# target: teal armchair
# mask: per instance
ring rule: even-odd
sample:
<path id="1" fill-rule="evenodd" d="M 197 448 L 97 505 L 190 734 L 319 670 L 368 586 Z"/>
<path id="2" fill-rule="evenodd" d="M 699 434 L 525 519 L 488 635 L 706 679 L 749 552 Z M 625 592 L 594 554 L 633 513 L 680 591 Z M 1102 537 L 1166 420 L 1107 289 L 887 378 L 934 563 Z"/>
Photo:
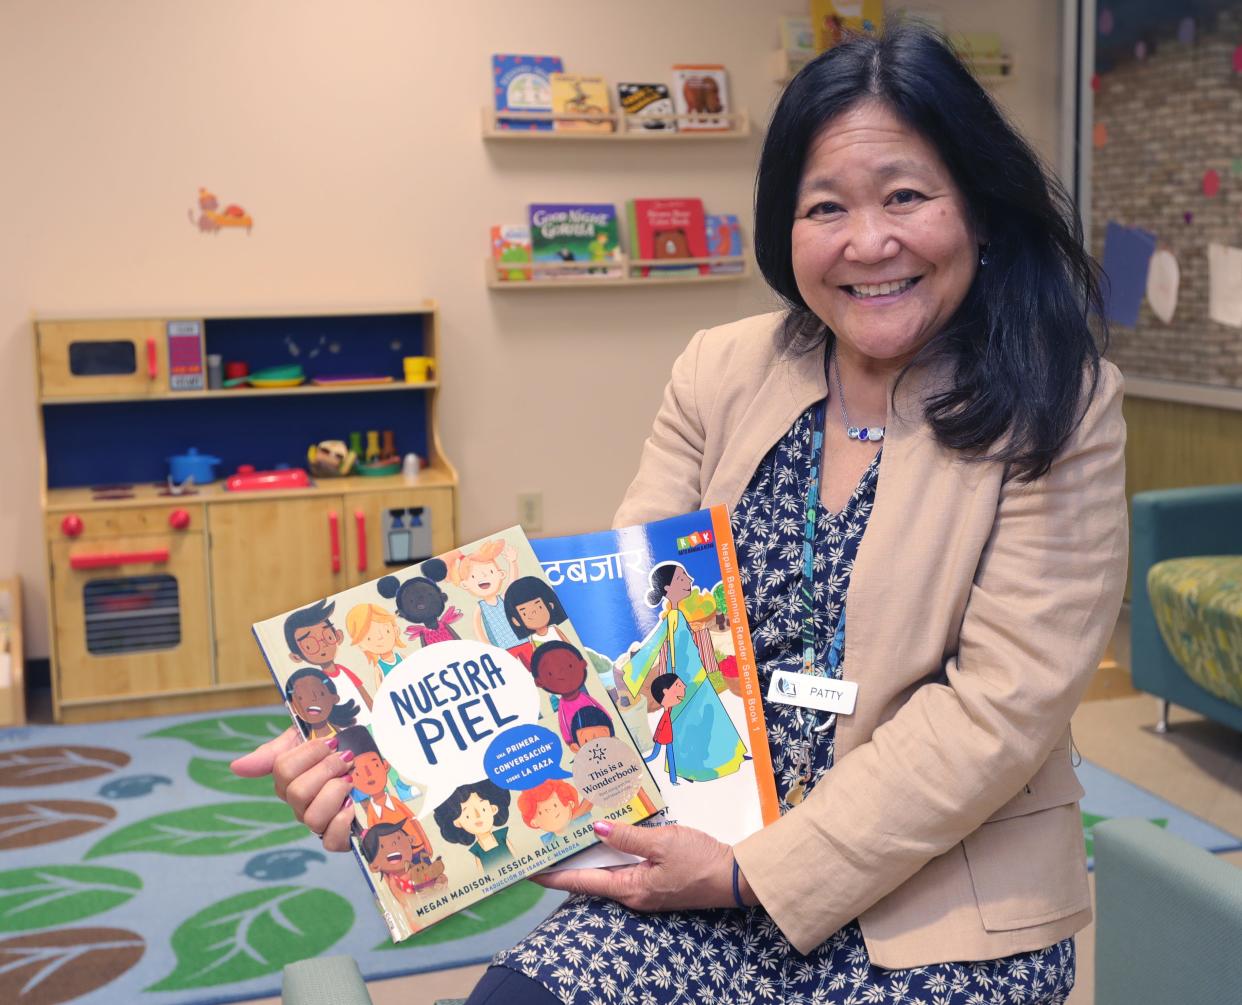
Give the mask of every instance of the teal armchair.
<path id="1" fill-rule="evenodd" d="M 1169 703 L 1182 706 L 1235 729 L 1242 730 L 1242 709 L 1206 691 L 1188 676 L 1169 651 L 1159 631 L 1147 588 L 1148 573 L 1153 565 L 1168 559 L 1212 555 L 1242 555 L 1242 484 L 1237 484 L 1137 493 L 1132 499 L 1131 544 L 1131 667 L 1133 686 L 1165 700 L 1157 730 L 1166 731 Z"/>
<path id="2" fill-rule="evenodd" d="M 1142 819 L 1113 819 L 1094 826 L 1096 892 L 1095 1005 L 1217 1005 L 1242 999 L 1242 870 Z"/>

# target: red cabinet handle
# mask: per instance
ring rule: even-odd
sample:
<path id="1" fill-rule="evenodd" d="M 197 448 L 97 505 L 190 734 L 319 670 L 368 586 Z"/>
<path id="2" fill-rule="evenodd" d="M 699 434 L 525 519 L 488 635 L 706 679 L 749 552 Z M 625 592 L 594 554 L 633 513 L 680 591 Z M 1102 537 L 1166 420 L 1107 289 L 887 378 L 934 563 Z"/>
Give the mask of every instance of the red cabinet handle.
<path id="1" fill-rule="evenodd" d="M 82 518 L 75 514 L 71 514 L 64 517 L 61 523 L 61 530 L 64 535 L 70 537 L 77 537 L 83 532 L 84 526 Z"/>
<path id="2" fill-rule="evenodd" d="M 158 352 L 156 339 L 152 338 L 146 339 L 147 351 L 148 375 L 150 380 L 155 380 L 158 376 Z"/>
<path id="3" fill-rule="evenodd" d="M 183 509 L 175 509 L 170 513 L 168 522 L 171 528 L 175 530 L 182 531 L 186 530 L 190 525 L 191 521 L 191 516 L 189 512 Z"/>
<path id="4" fill-rule="evenodd" d="M 364 573 L 367 568 L 366 520 L 364 511 L 360 509 L 355 511 L 358 558 L 357 570 Z"/>
<path id="5" fill-rule="evenodd" d="M 341 553 L 339 529 L 339 517 L 337 511 L 329 511 L 328 519 L 330 538 L 331 570 L 334 575 L 341 572 Z"/>
<path id="6" fill-rule="evenodd" d="M 70 567 L 76 570 L 84 570 L 115 567 L 132 564 L 163 564 L 169 560 L 169 548 L 135 552 L 108 552 L 70 555 Z"/>

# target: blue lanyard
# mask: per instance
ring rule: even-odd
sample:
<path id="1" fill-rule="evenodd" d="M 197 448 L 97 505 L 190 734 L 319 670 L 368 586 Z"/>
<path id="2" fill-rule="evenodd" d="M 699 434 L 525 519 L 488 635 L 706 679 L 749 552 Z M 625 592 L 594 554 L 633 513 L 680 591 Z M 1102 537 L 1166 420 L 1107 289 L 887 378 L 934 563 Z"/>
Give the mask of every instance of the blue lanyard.
<path id="1" fill-rule="evenodd" d="M 814 601 L 814 543 L 820 492 L 820 474 L 823 451 L 826 399 L 817 404 L 814 415 L 814 425 L 810 455 L 811 474 L 805 502 L 805 519 L 803 549 L 803 574 L 800 592 L 803 609 L 803 673 L 814 673 L 815 649 Z"/>

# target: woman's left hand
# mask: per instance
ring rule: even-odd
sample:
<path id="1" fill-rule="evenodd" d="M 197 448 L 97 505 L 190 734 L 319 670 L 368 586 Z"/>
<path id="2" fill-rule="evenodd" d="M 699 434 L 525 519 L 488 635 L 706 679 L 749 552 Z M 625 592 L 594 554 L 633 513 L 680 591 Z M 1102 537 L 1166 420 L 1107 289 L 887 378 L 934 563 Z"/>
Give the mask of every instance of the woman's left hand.
<path id="1" fill-rule="evenodd" d="M 529 878 L 545 887 L 577 894 L 606 897 L 640 913 L 736 906 L 733 893 L 733 855 L 731 847 L 698 830 L 675 825 L 648 828 L 599 820 L 595 826 L 599 838 L 611 848 L 646 859 L 633 865 L 592 869 L 571 869 L 541 873 Z M 758 902 L 743 876 L 739 875 L 739 890 L 744 904 L 751 906 Z"/>

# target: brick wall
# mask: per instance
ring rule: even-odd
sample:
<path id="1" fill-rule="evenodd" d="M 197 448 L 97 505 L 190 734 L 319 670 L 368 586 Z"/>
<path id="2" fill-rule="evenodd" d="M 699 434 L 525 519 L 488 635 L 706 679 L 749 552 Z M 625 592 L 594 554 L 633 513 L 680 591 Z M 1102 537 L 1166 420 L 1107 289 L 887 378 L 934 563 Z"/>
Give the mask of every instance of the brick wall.
<path id="1" fill-rule="evenodd" d="M 1181 279 L 1177 308 L 1171 324 L 1161 323 L 1144 300 L 1136 329 L 1114 326 L 1109 356 L 1129 375 L 1242 387 L 1242 331 L 1209 320 L 1207 244 L 1213 242 L 1242 247 L 1242 173 L 1233 174 L 1234 161 L 1242 169 L 1242 76 L 1232 70 L 1233 49 L 1242 41 L 1242 10 L 1236 7 L 1204 25 L 1193 44 L 1179 43 L 1173 33 L 1154 37 L 1154 51 L 1141 61 L 1130 57 L 1100 76 L 1095 99 L 1095 121 L 1107 127 L 1107 144 L 1093 150 L 1091 235 L 1093 254 L 1102 262 L 1105 227 L 1108 220 L 1149 230 L 1177 256 Z M 1212 199 L 1202 193 L 1202 176 L 1210 168 L 1221 177 L 1220 193 Z M 1194 215 L 1189 225 L 1183 217 L 1188 211 Z"/>

